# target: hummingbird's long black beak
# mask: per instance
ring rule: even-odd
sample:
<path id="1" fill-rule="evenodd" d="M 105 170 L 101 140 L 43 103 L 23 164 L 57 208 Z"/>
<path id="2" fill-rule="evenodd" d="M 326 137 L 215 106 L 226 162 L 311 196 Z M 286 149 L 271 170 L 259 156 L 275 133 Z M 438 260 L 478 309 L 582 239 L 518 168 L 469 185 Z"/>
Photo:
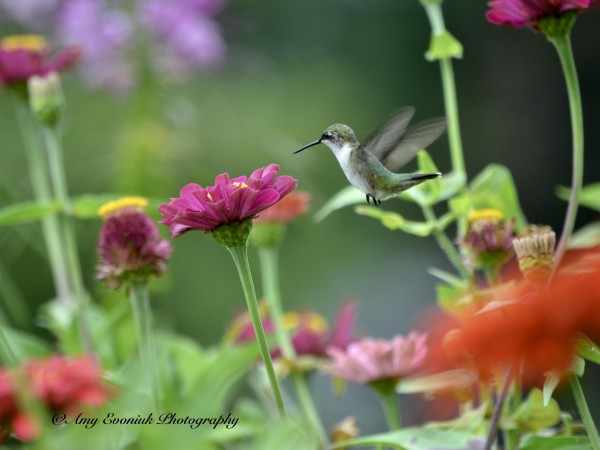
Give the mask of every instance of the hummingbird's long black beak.
<path id="1" fill-rule="evenodd" d="M 293 152 L 293 154 L 299 153 L 300 152 L 310 147 L 321 143 L 321 139 L 316 140 L 308 144 Z"/>

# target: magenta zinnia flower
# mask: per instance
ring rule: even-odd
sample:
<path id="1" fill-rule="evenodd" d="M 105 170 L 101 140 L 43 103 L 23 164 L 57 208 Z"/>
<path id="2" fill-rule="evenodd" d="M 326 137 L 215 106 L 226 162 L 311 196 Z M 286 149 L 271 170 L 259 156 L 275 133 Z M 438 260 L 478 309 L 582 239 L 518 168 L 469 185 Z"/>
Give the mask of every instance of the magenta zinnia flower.
<path id="1" fill-rule="evenodd" d="M 158 223 L 170 226 L 172 237 L 176 237 L 186 232 L 193 230 L 212 232 L 224 225 L 243 222 L 276 203 L 296 187 L 297 181 L 289 176 L 276 176 L 280 166 L 276 164 L 271 164 L 266 167 L 254 171 L 249 178 L 242 176 L 231 179 L 227 173 L 218 175 L 215 180 L 215 185 L 204 188 L 197 184 L 192 183 L 183 187 L 180 192 L 181 198 L 172 198 L 169 203 L 160 206 L 159 211 L 166 218 Z"/>
<path id="2" fill-rule="evenodd" d="M 160 238 L 158 230 L 155 224 L 146 214 L 143 209 L 147 203 L 145 199 L 137 197 L 127 197 L 108 203 L 101 208 L 100 213 L 105 219 L 100 235 L 98 247 L 98 252 L 100 263 L 97 268 L 98 272 L 97 279 L 106 280 L 110 288 L 116 289 L 124 282 L 132 281 L 137 282 L 145 282 L 149 276 L 161 276 L 166 270 L 166 263 L 171 253 L 171 246 L 169 242 Z"/>
<path id="3" fill-rule="evenodd" d="M 414 373 L 424 363 L 427 352 L 426 342 L 426 335 L 413 332 L 406 337 L 400 336 L 394 337 L 391 341 L 366 338 L 350 344 L 345 351 L 334 348 L 329 348 L 328 353 L 332 360 L 332 366 L 328 372 L 335 377 L 342 378 L 361 384 L 366 384 L 383 381 L 396 382 L 401 378 Z"/>
<path id="4" fill-rule="evenodd" d="M 513 28 L 524 28 L 522 27 L 536 28 L 540 20 L 549 17 L 555 17 L 572 10 L 578 11 L 587 9 L 592 6 L 598 4 L 598 0 L 493 0 L 488 3 L 490 9 L 486 14 L 487 19 L 491 22 L 495 24 Z"/>
<path id="5" fill-rule="evenodd" d="M 16 35 L 4 37 L 0 41 L 0 83 L 9 86 L 25 83 L 31 77 L 35 75 L 39 76 L 46 75 L 52 72 L 58 72 L 72 65 L 79 58 L 79 50 L 75 47 L 71 47 L 63 51 L 50 60 L 47 57 L 47 48 L 45 39 L 40 36 L 30 35 Z"/>

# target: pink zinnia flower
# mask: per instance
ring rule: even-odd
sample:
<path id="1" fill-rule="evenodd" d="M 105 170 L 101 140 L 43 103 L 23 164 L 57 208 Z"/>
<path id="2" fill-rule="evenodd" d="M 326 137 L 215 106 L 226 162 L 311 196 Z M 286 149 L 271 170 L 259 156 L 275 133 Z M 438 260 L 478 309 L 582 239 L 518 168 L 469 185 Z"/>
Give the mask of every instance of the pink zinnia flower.
<path id="1" fill-rule="evenodd" d="M 71 47 L 61 52 L 53 60 L 48 60 L 46 42 L 43 37 L 32 35 L 16 35 L 4 37 L 0 41 L 0 83 L 9 86 L 25 83 L 31 77 L 35 75 L 41 76 L 53 72 L 59 72 L 73 64 L 79 58 L 79 50 L 75 47 Z"/>
<path id="2" fill-rule="evenodd" d="M 211 232 L 224 225 L 243 222 L 276 203 L 296 187 L 297 181 L 289 176 L 276 176 L 280 166 L 276 164 L 271 164 L 266 167 L 254 171 L 249 178 L 242 176 L 231 179 L 227 173 L 218 175 L 215 180 L 215 185 L 204 188 L 197 184 L 192 183 L 183 187 L 180 192 L 181 198 L 172 198 L 169 203 L 160 206 L 159 211 L 166 218 L 158 223 L 170 226 L 172 237 L 176 237 L 188 231 L 195 230 Z"/>
<path id="3" fill-rule="evenodd" d="M 100 262 L 97 268 L 98 272 L 97 279 L 106 280 L 110 288 L 116 289 L 124 282 L 132 281 L 139 282 L 145 282 L 149 276 L 161 276 L 166 270 L 166 263 L 171 253 L 171 244 L 166 240 L 160 239 L 159 232 L 154 222 L 146 214 L 143 209 L 147 202 L 144 198 L 137 197 L 125 197 L 119 200 L 108 203 L 101 208 L 100 213 L 105 219 L 99 238 L 98 251 Z"/>
<path id="4" fill-rule="evenodd" d="M 328 353 L 332 360 L 332 366 L 328 372 L 335 377 L 342 378 L 361 384 L 367 384 L 382 381 L 396 382 L 401 378 L 414 373 L 424 362 L 427 354 L 426 335 L 412 332 L 407 337 L 397 336 L 390 341 L 367 338 L 350 344 L 345 351 L 334 348 L 329 348 Z"/>
<path id="5" fill-rule="evenodd" d="M 568 11 L 575 10 L 575 11 L 584 10 L 599 3 L 597 0 L 492 0 L 488 4 L 491 9 L 486 14 L 487 19 L 494 24 L 501 25 L 513 28 L 524 28 L 522 27 L 536 28 L 539 21 L 547 17 L 558 16 Z"/>

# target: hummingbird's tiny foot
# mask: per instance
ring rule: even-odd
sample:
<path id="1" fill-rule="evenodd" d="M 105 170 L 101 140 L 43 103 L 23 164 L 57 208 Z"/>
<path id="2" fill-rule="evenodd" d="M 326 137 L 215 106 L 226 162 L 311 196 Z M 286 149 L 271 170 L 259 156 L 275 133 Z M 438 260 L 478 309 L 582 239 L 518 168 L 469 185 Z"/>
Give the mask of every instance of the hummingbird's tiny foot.
<path id="1" fill-rule="evenodd" d="M 372 205 L 376 206 L 381 204 L 381 200 L 376 199 L 373 195 L 369 194 L 366 194 L 366 199 L 368 204 L 372 204 Z"/>

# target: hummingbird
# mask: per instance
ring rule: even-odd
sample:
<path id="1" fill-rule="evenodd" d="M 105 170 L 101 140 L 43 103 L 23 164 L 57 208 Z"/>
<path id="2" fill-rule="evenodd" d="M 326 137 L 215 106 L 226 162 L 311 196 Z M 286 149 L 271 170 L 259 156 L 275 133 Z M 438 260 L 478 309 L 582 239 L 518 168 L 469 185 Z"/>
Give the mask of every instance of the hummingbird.
<path id="1" fill-rule="evenodd" d="M 296 150 L 294 154 L 321 143 L 330 148 L 337 159 L 349 182 L 366 195 L 367 204 L 379 205 L 382 201 L 425 181 L 440 177 L 442 173 L 396 173 L 400 168 L 413 159 L 417 152 L 432 143 L 446 130 L 446 119 L 442 117 L 435 117 L 408 127 L 409 123 L 415 112 L 414 107 L 403 107 L 394 113 L 388 120 L 369 135 L 362 143 L 358 141 L 352 129 L 345 124 L 335 124 L 328 127 L 322 134 L 320 138 Z"/>

